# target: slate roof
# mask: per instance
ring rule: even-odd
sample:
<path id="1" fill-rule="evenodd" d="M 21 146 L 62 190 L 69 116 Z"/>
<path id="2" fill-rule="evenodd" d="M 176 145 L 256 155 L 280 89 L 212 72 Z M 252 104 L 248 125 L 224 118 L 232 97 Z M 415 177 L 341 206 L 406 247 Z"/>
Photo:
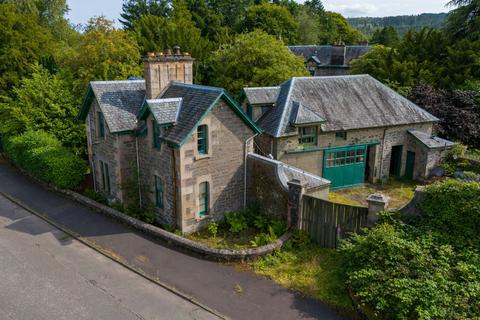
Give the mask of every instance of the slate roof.
<path id="1" fill-rule="evenodd" d="M 317 124 L 325 122 L 325 119 L 323 118 L 314 111 L 306 107 L 302 104 L 297 102 L 293 102 L 292 110 L 290 120 L 290 124 L 296 126 L 310 124 Z"/>
<path id="2" fill-rule="evenodd" d="M 451 141 L 427 134 L 427 133 L 416 130 L 408 130 L 409 133 L 428 148 L 431 149 L 443 148 L 447 148 L 455 146 L 457 143 Z"/>
<path id="3" fill-rule="evenodd" d="M 279 93 L 280 87 L 257 87 L 253 88 L 243 88 L 246 97 L 251 105 L 270 104 L 274 104 L 277 99 Z"/>
<path id="4" fill-rule="evenodd" d="M 438 119 L 372 77 L 368 75 L 354 75 L 350 76 L 312 77 L 293 78 L 283 83 L 280 87 L 280 92 L 274 107 L 269 110 L 256 123 L 266 132 L 275 137 L 281 137 L 296 134 L 297 130 L 290 123 L 295 103 L 301 104 L 326 121 L 322 126 L 322 131 L 326 132 L 379 127 L 416 123 L 436 122 Z"/>
<path id="5" fill-rule="evenodd" d="M 327 45 L 301 45 L 299 46 L 288 46 L 289 50 L 296 55 L 304 57 L 305 61 L 311 59 L 315 61 L 319 66 L 331 66 L 332 52 L 335 46 Z M 369 51 L 371 47 L 369 46 L 364 46 L 353 45 L 349 46 L 345 46 L 345 65 L 349 65 L 352 60 L 358 58 Z"/>
<path id="6" fill-rule="evenodd" d="M 153 115 L 154 118 L 158 124 L 173 124 L 177 122 L 181 107 L 182 103 L 182 98 L 173 98 L 169 99 L 161 99 L 147 100 L 145 102 Z"/>
<path id="7" fill-rule="evenodd" d="M 145 80 L 126 80 L 124 81 L 94 81 L 90 83 L 92 89 L 102 112 L 110 132 L 115 133 L 132 130 L 136 129 L 137 119 L 137 114 L 141 108 L 145 99 Z"/>

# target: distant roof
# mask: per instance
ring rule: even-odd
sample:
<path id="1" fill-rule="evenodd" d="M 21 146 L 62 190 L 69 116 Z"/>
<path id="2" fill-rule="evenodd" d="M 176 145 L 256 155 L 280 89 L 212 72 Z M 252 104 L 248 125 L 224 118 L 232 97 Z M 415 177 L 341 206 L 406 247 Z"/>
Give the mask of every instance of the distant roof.
<path id="1" fill-rule="evenodd" d="M 280 87 L 280 92 L 274 107 L 265 113 L 257 122 L 262 130 L 275 137 L 287 136 L 291 134 L 296 134 L 296 129 L 290 124 L 296 103 L 300 104 L 326 121 L 322 126 L 323 132 L 348 130 L 364 128 L 384 127 L 404 124 L 434 122 L 438 119 L 369 75 L 354 75 L 350 76 L 310 77 L 293 78 L 283 83 Z"/>
<path id="2" fill-rule="evenodd" d="M 280 87 L 257 87 L 253 88 L 243 88 L 244 92 L 250 104 L 254 105 L 265 104 L 274 104 L 277 99 L 280 89 Z"/>
<path id="3" fill-rule="evenodd" d="M 457 143 L 444 139 L 434 136 L 432 136 L 426 133 L 416 130 L 408 130 L 409 133 L 428 148 L 431 149 L 443 148 L 447 148 L 455 146 Z"/>
<path id="4" fill-rule="evenodd" d="M 160 99 L 146 100 L 144 105 L 142 109 L 139 113 L 138 118 L 143 119 L 145 114 L 147 110 L 151 112 L 155 120 L 159 124 L 173 124 L 177 122 L 182 102 L 182 98 L 172 98 L 170 99 Z"/>
<path id="5" fill-rule="evenodd" d="M 90 83 L 89 91 L 86 100 L 91 102 L 95 98 L 97 100 L 110 132 L 115 133 L 134 130 L 137 122 L 137 114 L 141 108 L 145 98 L 145 80 L 125 80 L 123 81 L 94 81 Z M 88 114 L 89 103 L 85 103 L 81 112 L 80 117 L 86 117 L 85 110 Z"/>
<path id="6" fill-rule="evenodd" d="M 304 57 L 305 61 L 311 59 L 315 61 L 319 66 L 327 66 L 331 65 L 332 53 L 334 46 L 330 45 L 301 45 L 297 46 L 288 46 L 289 50 L 296 55 Z M 349 65 L 352 59 L 356 59 L 369 51 L 371 47 L 370 46 L 350 45 L 346 45 L 345 48 L 345 60 L 344 64 Z"/>

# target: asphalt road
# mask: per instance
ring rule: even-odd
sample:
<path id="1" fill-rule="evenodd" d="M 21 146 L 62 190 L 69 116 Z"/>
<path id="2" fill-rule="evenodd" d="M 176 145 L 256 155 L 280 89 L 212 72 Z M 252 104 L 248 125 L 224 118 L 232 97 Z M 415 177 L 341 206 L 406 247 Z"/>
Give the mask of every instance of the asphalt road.
<path id="1" fill-rule="evenodd" d="M 90 319 L 100 320 L 147 319 L 216 319 L 213 315 L 193 304 L 132 272 L 70 237 L 64 233 L 0 196 L 0 320 L 12 320 L 73 319 L 77 320 Z"/>

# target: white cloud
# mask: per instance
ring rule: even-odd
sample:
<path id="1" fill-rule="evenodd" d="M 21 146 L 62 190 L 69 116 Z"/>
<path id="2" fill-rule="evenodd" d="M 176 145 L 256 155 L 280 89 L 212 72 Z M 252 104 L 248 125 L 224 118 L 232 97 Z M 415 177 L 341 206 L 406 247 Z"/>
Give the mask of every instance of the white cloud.
<path id="1" fill-rule="evenodd" d="M 370 3 L 364 3 L 362 4 L 359 3 L 355 4 L 334 4 L 326 6 L 328 10 L 338 12 L 345 16 L 349 17 L 370 16 L 375 15 L 378 11 L 378 7 Z"/>

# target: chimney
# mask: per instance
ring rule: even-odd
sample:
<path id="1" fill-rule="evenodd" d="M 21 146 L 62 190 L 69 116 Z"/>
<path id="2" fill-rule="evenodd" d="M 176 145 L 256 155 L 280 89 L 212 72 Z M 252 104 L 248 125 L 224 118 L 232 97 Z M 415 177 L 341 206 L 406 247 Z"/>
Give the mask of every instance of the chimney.
<path id="1" fill-rule="evenodd" d="M 147 99 L 156 99 L 161 92 L 171 81 L 175 81 L 189 84 L 193 84 L 193 63 L 194 59 L 187 53 L 182 53 L 179 46 L 175 46 L 173 52 L 169 49 L 165 49 L 163 53 L 149 53 L 143 57 L 144 67 L 144 76 L 146 83 L 146 95 Z"/>
<path id="2" fill-rule="evenodd" d="M 346 48 L 345 43 L 343 42 L 336 42 L 332 47 L 331 60 L 330 64 L 333 65 L 339 65 L 341 66 L 345 64 Z"/>

